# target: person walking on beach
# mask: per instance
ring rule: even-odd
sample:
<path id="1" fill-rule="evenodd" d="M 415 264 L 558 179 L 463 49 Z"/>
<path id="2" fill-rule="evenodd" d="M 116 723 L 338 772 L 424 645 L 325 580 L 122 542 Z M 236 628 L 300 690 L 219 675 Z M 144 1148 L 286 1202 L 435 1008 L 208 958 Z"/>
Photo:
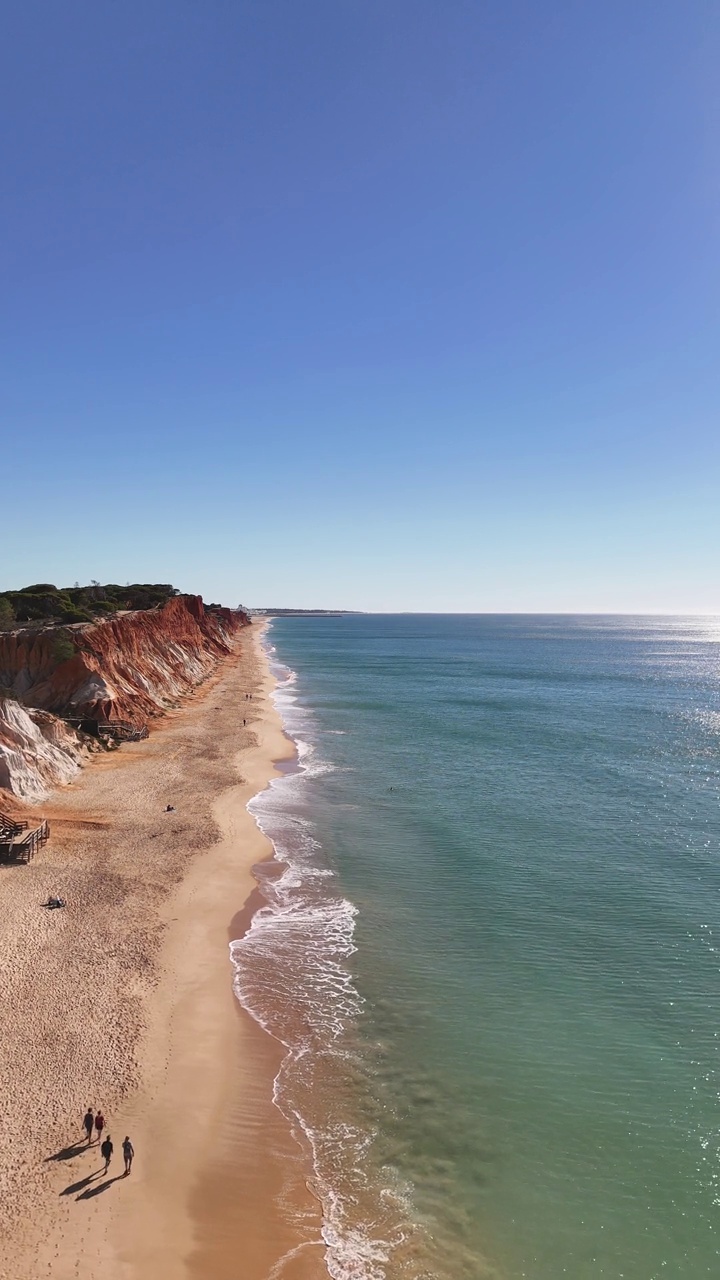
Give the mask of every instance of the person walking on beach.
<path id="1" fill-rule="evenodd" d="M 134 1149 L 128 1136 L 126 1136 L 123 1141 L 122 1147 L 125 1166 L 125 1176 L 130 1174 L 134 1153 Z"/>
<path id="2" fill-rule="evenodd" d="M 88 1144 L 91 1144 L 94 1124 L 94 1116 L 92 1108 L 88 1107 L 87 1111 L 83 1119 L 83 1124 L 87 1137 Z"/>
<path id="3" fill-rule="evenodd" d="M 107 1174 L 114 1148 L 109 1133 L 100 1147 L 101 1154 L 105 1161 L 105 1165 L 104 1172 Z"/>
<path id="4" fill-rule="evenodd" d="M 99 1109 L 95 1117 L 94 1123 L 97 1134 L 98 1141 L 101 1140 L 103 1131 L 105 1126 L 105 1119 L 100 1110 Z"/>

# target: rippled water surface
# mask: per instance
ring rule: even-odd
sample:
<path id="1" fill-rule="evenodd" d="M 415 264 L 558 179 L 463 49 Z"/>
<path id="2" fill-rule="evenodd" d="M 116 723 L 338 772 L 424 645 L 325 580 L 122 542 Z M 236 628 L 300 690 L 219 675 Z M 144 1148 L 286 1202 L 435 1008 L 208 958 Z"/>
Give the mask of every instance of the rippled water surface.
<path id="1" fill-rule="evenodd" d="M 238 995 L 289 1047 L 276 1096 L 312 1156 L 325 1213 L 329 1271 L 340 1280 L 420 1277 L 647 1280 L 720 1276 L 719 929 L 720 619 L 360 616 L 276 620 L 268 636 L 282 681 L 277 702 L 300 748 L 302 772 L 282 778 L 252 804 L 258 820 L 273 837 L 281 863 L 264 878 L 268 904 L 234 954 Z"/>

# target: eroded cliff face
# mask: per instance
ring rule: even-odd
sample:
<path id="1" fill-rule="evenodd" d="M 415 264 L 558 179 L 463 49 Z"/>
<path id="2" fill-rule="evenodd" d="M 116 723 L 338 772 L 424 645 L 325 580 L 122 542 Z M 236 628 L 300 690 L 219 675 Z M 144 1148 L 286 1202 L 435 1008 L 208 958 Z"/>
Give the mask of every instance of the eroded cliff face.
<path id="1" fill-rule="evenodd" d="M 31 803 L 45 799 L 52 789 L 72 781 L 80 768 L 86 752 L 78 735 L 62 721 L 44 711 L 27 709 L 11 699 L 0 698 L 0 786 L 18 797 Z"/>
<path id="2" fill-rule="evenodd" d="M 40 708 L 60 714 L 138 722 L 157 716 L 211 673 L 220 658 L 230 653 L 235 634 L 250 621 L 246 615 L 228 610 L 206 610 L 200 597 L 178 596 L 159 609 L 117 615 L 109 620 L 67 628 L 24 629 L 0 635 L 0 686 L 21 696 L 26 706 Z M 69 640 L 76 649 L 69 657 Z"/>

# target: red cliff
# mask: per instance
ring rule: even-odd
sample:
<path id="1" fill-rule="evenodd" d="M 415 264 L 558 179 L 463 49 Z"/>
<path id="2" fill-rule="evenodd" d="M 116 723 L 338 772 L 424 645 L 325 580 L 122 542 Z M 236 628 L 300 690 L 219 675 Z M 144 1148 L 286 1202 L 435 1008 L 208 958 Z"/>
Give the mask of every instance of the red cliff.
<path id="1" fill-rule="evenodd" d="M 28 628 L 0 635 L 0 685 L 5 693 L 19 695 L 25 704 L 61 714 L 92 718 L 143 721 L 159 714 L 203 680 L 232 648 L 235 635 L 250 622 L 246 614 L 224 609 L 205 609 L 201 597 L 177 596 L 158 609 L 121 614 L 96 623 L 65 627 Z"/>

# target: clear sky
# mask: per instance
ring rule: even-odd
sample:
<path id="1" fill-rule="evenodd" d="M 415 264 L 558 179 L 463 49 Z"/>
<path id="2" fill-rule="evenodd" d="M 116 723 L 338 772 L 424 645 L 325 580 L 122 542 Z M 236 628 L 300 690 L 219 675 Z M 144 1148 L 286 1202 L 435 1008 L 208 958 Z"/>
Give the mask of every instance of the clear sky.
<path id="1" fill-rule="evenodd" d="M 5 7 L 0 55 L 0 411 L 3 521 L 0 588 L 36 581 L 168 581 L 226 603 L 464 611 L 720 611 L 720 77 L 720 7 L 693 0 L 323 0 L 29 0 Z"/>

